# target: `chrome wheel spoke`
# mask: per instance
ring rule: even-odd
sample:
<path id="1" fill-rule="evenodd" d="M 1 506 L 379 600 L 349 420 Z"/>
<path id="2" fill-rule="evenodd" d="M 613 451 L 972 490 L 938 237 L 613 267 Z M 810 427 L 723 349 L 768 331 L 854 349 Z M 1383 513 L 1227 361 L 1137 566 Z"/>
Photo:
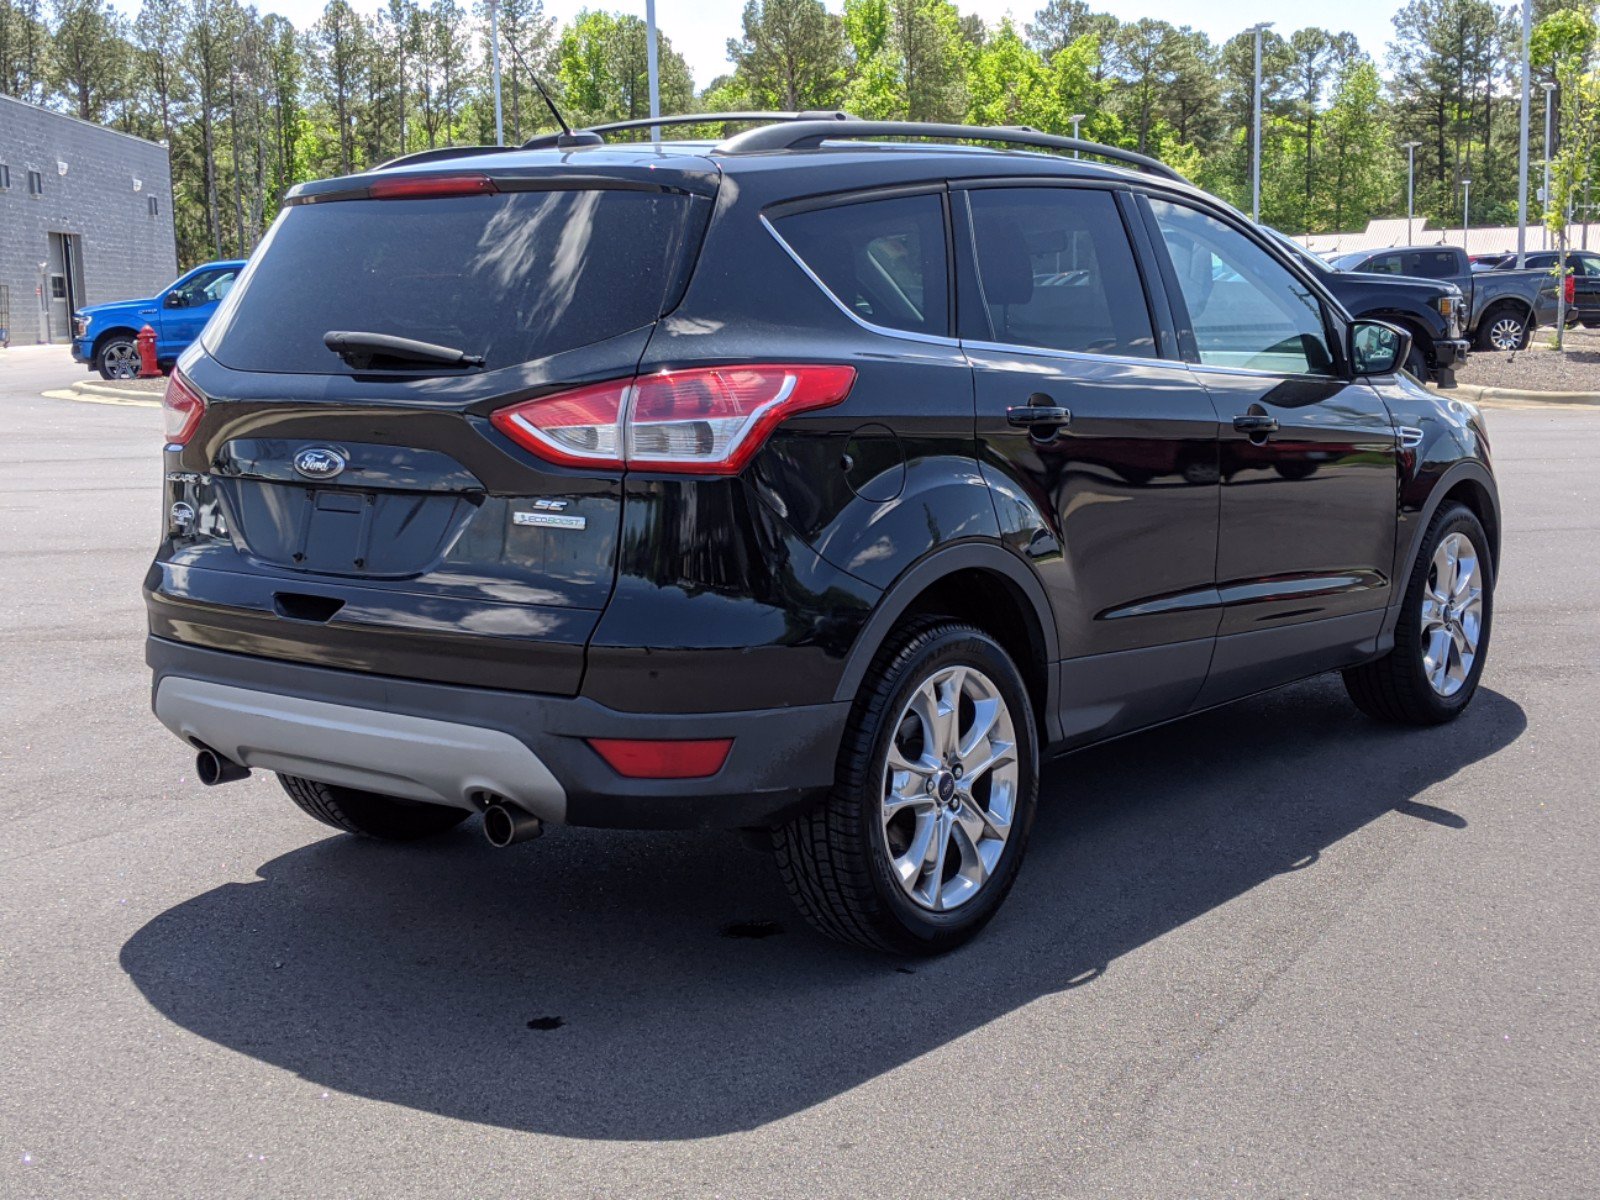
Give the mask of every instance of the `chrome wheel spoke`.
<path id="1" fill-rule="evenodd" d="M 970 901 L 991 878 L 1005 848 L 1013 816 L 1018 783 L 1016 732 L 1008 705 L 995 683 L 975 667 L 955 666 L 935 670 L 909 695 L 885 760 L 880 814 L 893 875 L 912 902 L 934 911 L 947 911 Z"/>
<path id="2" fill-rule="evenodd" d="M 1475 662 L 1482 631 L 1484 588 L 1477 549 L 1467 535 L 1454 531 L 1443 538 L 1435 550 L 1420 606 L 1419 623 L 1423 652 L 1424 673 L 1431 687 L 1441 696 L 1450 697 L 1464 687 Z"/>

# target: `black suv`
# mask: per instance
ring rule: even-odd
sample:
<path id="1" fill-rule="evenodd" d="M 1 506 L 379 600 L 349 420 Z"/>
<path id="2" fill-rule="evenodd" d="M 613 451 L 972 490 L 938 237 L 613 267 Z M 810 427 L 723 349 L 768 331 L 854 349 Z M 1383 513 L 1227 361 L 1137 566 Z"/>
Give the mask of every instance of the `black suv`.
<path id="1" fill-rule="evenodd" d="M 343 831 L 399 840 L 442 832 L 477 812 L 496 845 L 536 834 L 545 822 L 632 828 L 724 827 L 760 831 L 801 911 L 829 935 L 902 953 L 954 946 L 992 917 L 1014 880 L 1029 836 L 1043 758 L 1335 668 L 1366 713 L 1411 725 L 1448 721 L 1473 697 L 1487 650 L 1501 517 L 1480 413 L 1400 374 L 1409 339 L 1393 326 L 1355 320 L 1279 244 L 1157 162 L 1037 132 L 809 118 L 764 124 L 716 142 L 611 143 L 586 131 L 511 150 L 422 155 L 361 175 L 300 185 L 216 317 L 180 361 L 167 393 L 166 533 L 146 581 L 156 715 L 193 748 L 208 783 L 271 769 L 307 813 Z"/>

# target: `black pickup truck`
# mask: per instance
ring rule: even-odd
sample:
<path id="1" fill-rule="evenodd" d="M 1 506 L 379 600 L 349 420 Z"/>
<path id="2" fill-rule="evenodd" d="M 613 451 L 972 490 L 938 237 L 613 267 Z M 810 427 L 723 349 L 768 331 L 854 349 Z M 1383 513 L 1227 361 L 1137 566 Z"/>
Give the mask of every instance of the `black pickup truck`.
<path id="1" fill-rule="evenodd" d="M 1412 351 L 1405 368 L 1420 381 L 1453 385 L 1455 368 L 1465 360 L 1471 347 L 1462 330 L 1467 305 L 1460 287 L 1442 280 L 1386 274 L 1338 271 L 1284 234 L 1267 230 L 1323 283 L 1354 317 L 1378 319 L 1402 327 L 1412 335 Z"/>

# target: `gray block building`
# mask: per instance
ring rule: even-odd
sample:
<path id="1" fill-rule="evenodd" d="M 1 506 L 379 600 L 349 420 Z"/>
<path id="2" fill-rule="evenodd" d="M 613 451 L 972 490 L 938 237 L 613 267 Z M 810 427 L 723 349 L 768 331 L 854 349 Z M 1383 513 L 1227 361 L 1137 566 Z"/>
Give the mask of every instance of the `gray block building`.
<path id="1" fill-rule="evenodd" d="M 169 157 L 164 146 L 0 95 L 0 345 L 70 341 L 72 310 L 86 305 L 153 295 L 176 277 L 177 267 Z"/>

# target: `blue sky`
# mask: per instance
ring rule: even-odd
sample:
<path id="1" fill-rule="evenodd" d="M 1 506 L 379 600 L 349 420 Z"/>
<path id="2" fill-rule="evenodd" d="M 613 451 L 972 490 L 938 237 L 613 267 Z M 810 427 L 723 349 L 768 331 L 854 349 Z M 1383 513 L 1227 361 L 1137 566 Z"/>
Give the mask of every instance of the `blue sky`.
<path id="1" fill-rule="evenodd" d="M 700 87 L 728 69 L 725 57 L 725 40 L 737 33 L 744 0 L 657 0 L 657 21 L 679 51 L 685 55 Z M 1275 21 L 1278 32 L 1290 32 L 1302 23 L 1285 16 L 1281 0 L 1234 0 L 1226 4 L 1198 4 L 1193 0 L 1106 0 L 1093 6 L 1128 21 L 1147 16 L 1195 26 L 1220 41 L 1259 21 Z M 1391 19 L 1403 0 L 1346 0 L 1328 14 L 1309 14 L 1305 22 L 1355 34 L 1365 49 L 1382 65 L 1385 45 L 1392 33 Z M 1024 24 L 1038 5 L 1034 0 L 955 0 L 962 12 L 977 12 L 992 24 L 1008 14 Z M 280 13 L 302 29 L 316 20 L 327 0 L 254 0 L 259 10 Z M 645 0 L 545 0 L 547 14 L 565 21 L 582 7 L 634 10 L 643 16 Z M 350 0 L 357 9 L 370 13 L 380 7 L 380 0 Z M 113 0 L 124 12 L 137 12 L 138 0 Z M 824 0 L 832 10 L 841 10 L 843 0 Z"/>

